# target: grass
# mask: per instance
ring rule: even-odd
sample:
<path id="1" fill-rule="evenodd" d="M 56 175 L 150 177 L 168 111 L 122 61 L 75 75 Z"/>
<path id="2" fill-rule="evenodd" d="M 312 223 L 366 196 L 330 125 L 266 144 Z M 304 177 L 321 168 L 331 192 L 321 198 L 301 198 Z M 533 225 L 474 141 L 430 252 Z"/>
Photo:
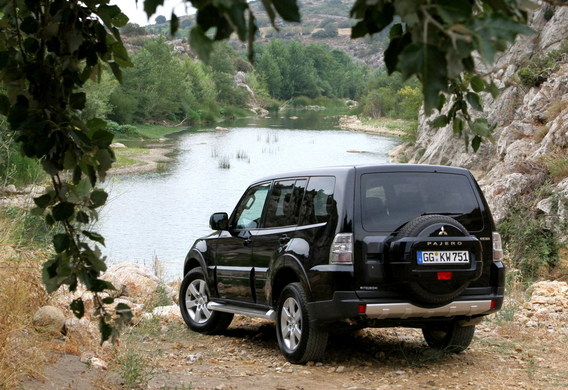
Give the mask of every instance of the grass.
<path id="1" fill-rule="evenodd" d="M 150 153 L 148 149 L 140 148 L 118 148 L 114 150 L 117 160 L 113 165 L 113 168 L 120 168 L 132 166 L 136 165 L 141 163 L 137 159 L 137 157 L 147 155 Z"/>
<path id="2" fill-rule="evenodd" d="M 153 371 L 147 363 L 145 358 L 140 355 L 137 351 L 128 348 L 124 353 L 119 356 L 117 360 L 117 371 L 124 381 L 124 386 L 128 389 L 135 389 L 148 382 L 154 375 Z"/>
<path id="3" fill-rule="evenodd" d="M 219 161 L 218 163 L 218 167 L 222 169 L 230 169 L 231 166 L 229 157 L 227 156 L 222 156 Z"/>
<path id="4" fill-rule="evenodd" d="M 25 229 L 22 220 L 15 220 L 8 215 L 5 210 L 0 210 L 0 275 L 0 296 L 2 300 L 0 307 L 0 388 L 14 388 L 26 376 L 35 376 L 40 371 L 44 361 L 44 356 L 40 348 L 43 341 L 33 332 L 25 331 L 31 328 L 32 317 L 36 310 L 47 302 L 47 295 L 43 287 L 41 279 L 40 263 L 45 260 L 45 255 L 38 251 L 28 252 L 24 255 L 18 249 L 18 243 L 23 240 L 20 236 Z"/>
<path id="5" fill-rule="evenodd" d="M 403 140 L 407 142 L 416 142 L 416 135 L 418 127 L 418 121 L 414 120 L 397 119 L 387 118 L 379 118 L 377 119 L 366 119 L 362 120 L 362 124 L 365 125 L 372 126 L 380 128 L 384 128 L 391 131 L 401 131 L 405 133 L 402 137 Z"/>

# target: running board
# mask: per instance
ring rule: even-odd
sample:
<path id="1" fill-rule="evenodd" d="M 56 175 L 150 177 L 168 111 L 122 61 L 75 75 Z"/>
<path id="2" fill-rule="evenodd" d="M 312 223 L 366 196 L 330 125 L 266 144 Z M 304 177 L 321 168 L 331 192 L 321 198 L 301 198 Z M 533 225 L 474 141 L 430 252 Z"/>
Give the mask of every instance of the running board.
<path id="1" fill-rule="evenodd" d="M 257 317 L 274 321 L 276 320 L 276 312 L 271 309 L 267 311 L 266 310 L 244 307 L 233 305 L 225 304 L 217 302 L 210 302 L 206 305 L 208 309 L 215 311 L 237 314 L 243 315 L 251 317 Z"/>

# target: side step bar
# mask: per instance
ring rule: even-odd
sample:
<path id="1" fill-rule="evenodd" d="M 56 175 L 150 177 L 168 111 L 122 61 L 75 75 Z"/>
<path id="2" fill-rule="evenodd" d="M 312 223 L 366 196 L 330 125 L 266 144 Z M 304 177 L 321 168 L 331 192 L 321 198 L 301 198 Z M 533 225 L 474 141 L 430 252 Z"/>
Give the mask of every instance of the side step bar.
<path id="1" fill-rule="evenodd" d="M 250 308 L 233 305 L 225 304 L 217 302 L 209 302 L 206 307 L 211 310 L 216 311 L 238 314 L 247 316 L 252 317 L 257 317 L 274 321 L 276 320 L 276 312 L 271 309 L 267 311 L 266 310 Z"/>

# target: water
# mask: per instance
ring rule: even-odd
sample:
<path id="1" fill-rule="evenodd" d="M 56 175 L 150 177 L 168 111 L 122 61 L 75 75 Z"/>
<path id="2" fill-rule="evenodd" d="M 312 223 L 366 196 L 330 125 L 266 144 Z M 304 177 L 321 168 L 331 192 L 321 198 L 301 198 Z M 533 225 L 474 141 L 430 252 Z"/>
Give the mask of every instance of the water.
<path id="1" fill-rule="evenodd" d="M 208 223 L 211 213 L 225 211 L 230 213 L 247 186 L 256 179 L 275 173 L 298 169 L 333 165 L 376 164 L 388 162 L 387 152 L 400 142 L 397 138 L 365 134 L 335 129 L 335 121 L 324 118 L 320 115 L 312 113 L 300 119 L 267 119 L 251 118 L 228 125 L 228 132 L 205 129 L 177 134 L 173 137 L 174 160 L 163 172 L 119 176 L 108 179 L 109 200 L 102 213 L 97 230 L 105 237 L 106 245 L 104 252 L 111 264 L 128 261 L 141 263 L 152 269 L 156 258 L 162 266 L 163 276 L 169 280 L 180 278 L 185 256 L 195 239 L 211 233 Z M 230 168 L 221 168 L 222 162 L 230 164 Z"/>

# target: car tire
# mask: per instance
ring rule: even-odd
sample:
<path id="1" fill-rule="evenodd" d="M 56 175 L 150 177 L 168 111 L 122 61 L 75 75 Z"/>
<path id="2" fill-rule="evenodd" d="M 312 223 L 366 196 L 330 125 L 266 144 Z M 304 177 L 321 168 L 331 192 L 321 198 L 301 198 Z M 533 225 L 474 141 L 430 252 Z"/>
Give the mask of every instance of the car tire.
<path id="1" fill-rule="evenodd" d="M 311 361 L 321 360 L 325 351 L 327 343 L 328 333 L 316 326 L 312 320 L 308 309 L 306 296 L 300 283 L 290 283 L 283 290 L 278 301 L 277 311 L 276 328 L 278 342 L 281 352 L 289 362 L 296 364 L 301 364 Z"/>
<path id="2" fill-rule="evenodd" d="M 430 347 L 452 353 L 458 353 L 463 351 L 468 348 L 473 339 L 475 330 L 475 325 L 465 326 L 460 326 L 454 321 L 435 325 L 422 328 L 423 335 L 427 343 Z"/>
<path id="3" fill-rule="evenodd" d="M 207 306 L 211 296 L 205 277 L 201 269 L 196 268 L 189 271 L 184 278 L 180 287 L 179 300 L 179 304 L 182 317 L 185 322 L 191 330 L 202 333 L 211 334 L 219 333 L 227 329 L 233 318 L 233 314 L 209 310 Z"/>

